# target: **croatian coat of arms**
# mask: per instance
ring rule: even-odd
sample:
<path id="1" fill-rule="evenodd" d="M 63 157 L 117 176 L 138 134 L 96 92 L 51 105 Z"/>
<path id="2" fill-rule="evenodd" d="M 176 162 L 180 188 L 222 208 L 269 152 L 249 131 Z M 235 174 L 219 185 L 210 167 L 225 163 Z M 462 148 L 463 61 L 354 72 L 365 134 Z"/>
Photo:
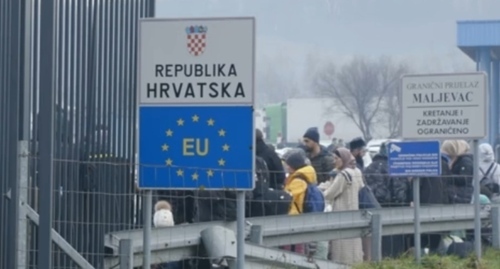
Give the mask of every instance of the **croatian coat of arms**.
<path id="1" fill-rule="evenodd" d="M 206 45 L 206 41 L 207 27 L 205 26 L 188 26 L 187 28 L 186 26 L 187 42 L 187 48 L 189 53 L 194 56 L 198 56 L 202 54 L 205 50 Z"/>

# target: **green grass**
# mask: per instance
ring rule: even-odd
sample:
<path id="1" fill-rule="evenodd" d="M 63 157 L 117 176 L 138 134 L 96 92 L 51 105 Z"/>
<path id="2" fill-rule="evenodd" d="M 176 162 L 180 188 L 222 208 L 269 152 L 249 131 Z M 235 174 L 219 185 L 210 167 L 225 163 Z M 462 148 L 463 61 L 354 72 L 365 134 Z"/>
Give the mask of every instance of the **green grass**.
<path id="1" fill-rule="evenodd" d="M 410 256 L 404 256 L 399 259 L 388 259 L 384 260 L 380 263 L 365 263 L 353 267 L 353 269 L 417 269 L 415 268 L 424 269 L 422 268 L 429 269 L 500 269 L 500 250 L 488 249 L 483 254 L 482 262 L 478 262 L 474 255 L 464 259 L 460 259 L 456 257 L 448 256 L 426 256 L 422 258 L 422 263 L 419 267 L 414 261 L 414 257 Z"/>

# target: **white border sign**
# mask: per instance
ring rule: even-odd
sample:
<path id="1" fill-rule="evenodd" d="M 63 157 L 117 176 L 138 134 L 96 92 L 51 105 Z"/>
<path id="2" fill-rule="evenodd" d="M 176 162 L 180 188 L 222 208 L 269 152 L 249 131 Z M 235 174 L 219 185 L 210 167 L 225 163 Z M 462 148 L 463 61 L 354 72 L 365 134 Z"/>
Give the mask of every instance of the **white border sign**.
<path id="1" fill-rule="evenodd" d="M 139 105 L 178 105 L 217 104 L 254 105 L 255 18 L 219 18 L 175 19 L 156 19 L 141 19 L 139 26 L 139 74 Z"/>
<path id="2" fill-rule="evenodd" d="M 407 139 L 481 139 L 487 136 L 487 92 L 488 86 L 486 74 L 482 72 L 472 73 L 432 74 L 426 75 L 407 75 L 402 77 L 401 114 L 401 120 L 402 138 Z"/>

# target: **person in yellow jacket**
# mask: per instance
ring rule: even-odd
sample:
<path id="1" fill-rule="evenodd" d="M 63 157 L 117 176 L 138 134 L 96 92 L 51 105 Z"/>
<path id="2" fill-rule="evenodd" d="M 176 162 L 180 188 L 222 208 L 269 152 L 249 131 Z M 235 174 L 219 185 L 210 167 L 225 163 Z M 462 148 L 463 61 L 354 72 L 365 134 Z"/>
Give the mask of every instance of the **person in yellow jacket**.
<path id="1" fill-rule="evenodd" d="M 288 214 L 291 215 L 300 215 L 303 211 L 303 205 L 307 188 L 307 183 L 317 184 L 315 169 L 310 164 L 305 152 L 301 148 L 291 150 L 283 156 L 285 167 L 289 175 L 286 180 L 284 189 L 291 194 L 293 198 Z M 283 249 L 302 254 L 306 254 L 310 258 L 316 253 L 316 243 L 311 243 L 306 246 L 303 244 L 299 244 L 288 246 L 284 246 Z"/>
<path id="2" fill-rule="evenodd" d="M 303 206 L 305 195 L 307 188 L 307 183 L 313 184 L 317 184 L 316 171 L 309 163 L 305 152 L 301 149 L 293 149 L 286 154 L 285 159 L 285 163 L 288 174 L 289 175 L 285 182 L 285 190 L 293 195 L 293 200 L 289 210 L 289 215 L 297 215 L 303 213 Z"/>

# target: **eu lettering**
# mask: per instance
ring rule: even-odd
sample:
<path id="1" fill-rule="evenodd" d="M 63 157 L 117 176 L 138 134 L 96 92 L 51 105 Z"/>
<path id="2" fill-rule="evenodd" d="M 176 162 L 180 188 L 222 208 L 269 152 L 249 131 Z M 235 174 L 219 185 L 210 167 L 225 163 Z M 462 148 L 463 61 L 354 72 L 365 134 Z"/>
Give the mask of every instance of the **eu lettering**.
<path id="1" fill-rule="evenodd" d="M 194 155 L 201 156 L 205 156 L 208 154 L 209 150 L 209 142 L 208 138 L 203 139 L 204 144 L 202 148 L 200 139 L 188 138 L 184 138 L 183 141 L 183 156 L 196 156 Z"/>

